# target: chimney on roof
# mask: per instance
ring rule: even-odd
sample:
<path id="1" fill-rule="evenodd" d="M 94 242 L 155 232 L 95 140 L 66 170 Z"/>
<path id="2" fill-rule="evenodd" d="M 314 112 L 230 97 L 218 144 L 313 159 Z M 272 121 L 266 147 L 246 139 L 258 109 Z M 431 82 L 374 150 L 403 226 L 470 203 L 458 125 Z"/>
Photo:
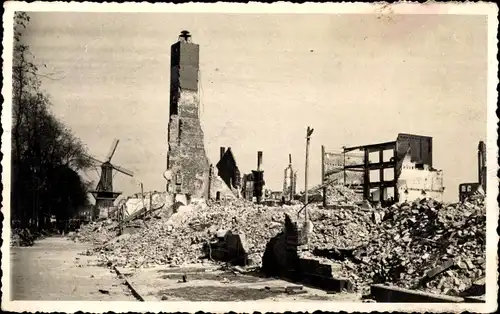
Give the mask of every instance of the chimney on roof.
<path id="1" fill-rule="evenodd" d="M 225 153 L 225 147 L 220 147 L 220 159 L 222 159 Z"/>
<path id="2" fill-rule="evenodd" d="M 257 171 L 260 171 L 261 169 L 262 161 L 263 153 L 262 151 L 258 151 L 257 158 Z"/>

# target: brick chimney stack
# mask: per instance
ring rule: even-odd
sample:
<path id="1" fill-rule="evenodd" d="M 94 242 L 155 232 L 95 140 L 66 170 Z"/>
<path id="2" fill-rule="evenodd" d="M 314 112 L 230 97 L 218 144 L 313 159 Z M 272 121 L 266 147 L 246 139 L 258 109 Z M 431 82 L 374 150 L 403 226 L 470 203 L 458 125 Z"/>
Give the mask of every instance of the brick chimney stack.
<path id="1" fill-rule="evenodd" d="M 182 178 L 180 188 L 176 189 L 176 193 L 189 195 L 193 198 L 202 198 L 207 197 L 209 180 L 210 165 L 204 148 L 204 137 L 199 114 L 199 45 L 192 42 L 191 34 L 187 31 L 182 31 L 177 42 L 170 46 L 170 104 L 168 130 L 168 141 L 167 168 L 174 176 Z M 174 191 L 169 184 L 167 191 Z"/>

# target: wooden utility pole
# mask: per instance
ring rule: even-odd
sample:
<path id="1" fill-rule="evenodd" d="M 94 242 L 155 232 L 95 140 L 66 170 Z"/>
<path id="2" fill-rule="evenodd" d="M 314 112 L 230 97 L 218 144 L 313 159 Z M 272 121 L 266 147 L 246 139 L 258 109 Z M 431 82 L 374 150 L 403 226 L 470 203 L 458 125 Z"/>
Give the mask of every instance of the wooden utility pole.
<path id="1" fill-rule="evenodd" d="M 150 192 L 149 195 L 149 211 L 151 212 L 153 208 L 152 203 L 152 192 Z"/>
<path id="2" fill-rule="evenodd" d="M 124 203 L 120 205 L 119 210 L 119 235 L 123 234 L 124 224 L 124 218 L 125 203 Z"/>
<path id="3" fill-rule="evenodd" d="M 141 193 L 142 203 L 144 211 L 146 211 L 145 205 L 144 194 L 143 184 L 141 181 L 140 185 L 141 189 Z"/>
<path id="4" fill-rule="evenodd" d="M 344 187 L 346 184 L 346 180 L 347 182 L 346 177 L 346 155 L 345 148 L 347 147 L 343 146 L 342 149 L 343 147 L 343 171 Z"/>
<path id="5" fill-rule="evenodd" d="M 309 220 L 308 219 L 308 213 L 307 209 L 308 199 L 308 160 L 309 154 L 310 138 L 312 134 L 314 129 L 313 129 L 308 126 L 307 128 L 306 139 L 306 149 L 305 168 L 305 217 L 305 221 Z"/>
<path id="6" fill-rule="evenodd" d="M 292 165 L 292 157 L 290 153 L 289 156 L 289 161 L 290 175 L 289 173 L 290 179 L 290 193 L 289 191 L 290 203 L 293 199 L 293 193 L 294 177 L 294 173 Z"/>

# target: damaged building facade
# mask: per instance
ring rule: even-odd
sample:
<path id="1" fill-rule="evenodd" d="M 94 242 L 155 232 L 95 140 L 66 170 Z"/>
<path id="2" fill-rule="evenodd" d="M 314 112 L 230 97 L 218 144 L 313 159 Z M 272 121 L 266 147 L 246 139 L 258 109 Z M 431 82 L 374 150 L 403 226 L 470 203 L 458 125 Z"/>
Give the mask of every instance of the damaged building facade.
<path id="1" fill-rule="evenodd" d="M 292 158 L 290 153 L 289 156 L 289 163 L 288 167 L 284 169 L 283 191 L 282 192 L 281 196 L 284 197 L 285 202 L 286 201 L 291 201 L 295 198 L 296 193 L 297 171 L 294 171 L 292 165 Z"/>
<path id="2" fill-rule="evenodd" d="M 190 33 L 184 30 L 179 37 L 179 41 L 171 46 L 171 71 L 170 94 L 170 107 L 168 133 L 167 169 L 169 173 L 167 185 L 167 191 L 187 195 L 194 198 L 208 197 L 209 163 L 204 146 L 204 137 L 200 122 L 199 111 L 199 93 L 198 89 L 199 73 L 199 45 L 192 43 Z"/>
<path id="3" fill-rule="evenodd" d="M 220 159 L 215 168 L 210 165 L 210 171 L 209 198 L 214 200 L 238 198 L 241 196 L 241 175 L 231 148 L 228 148 L 220 147 Z"/>
<path id="4" fill-rule="evenodd" d="M 484 142 L 480 141 L 478 145 L 478 149 L 477 156 L 478 159 L 477 164 L 477 182 L 463 183 L 459 184 L 459 200 L 462 202 L 468 198 L 478 194 L 485 194 L 486 192 L 487 171 L 486 164 L 486 146 Z"/>
<path id="5" fill-rule="evenodd" d="M 241 186 L 241 177 L 240 172 L 236 163 L 234 155 L 230 147 L 226 151 L 225 147 L 220 147 L 220 159 L 216 166 L 218 171 L 218 175 L 225 183 L 230 189 L 236 191 L 240 190 Z"/>
<path id="6" fill-rule="evenodd" d="M 265 184 L 264 177 L 264 172 L 261 167 L 262 167 L 263 152 L 258 150 L 257 155 L 257 170 L 252 170 L 251 173 L 244 174 L 242 178 L 242 197 L 248 201 L 252 201 L 255 199 L 258 203 L 261 201 Z"/>
<path id="7" fill-rule="evenodd" d="M 374 202 L 397 202 L 412 201 L 419 198 L 430 198 L 441 201 L 444 193 L 443 172 L 434 168 L 432 162 L 432 137 L 400 133 L 395 141 L 351 147 L 343 147 L 343 155 L 359 152 L 351 157 L 348 163 L 345 159 L 337 158 L 342 164 L 333 165 L 325 161 L 328 153 L 323 150 L 323 181 L 332 180 L 331 175 L 336 176 L 335 180 L 339 181 L 343 177 L 348 178 L 347 173 L 354 173 L 346 184 L 354 188 L 358 187 L 364 198 Z"/>

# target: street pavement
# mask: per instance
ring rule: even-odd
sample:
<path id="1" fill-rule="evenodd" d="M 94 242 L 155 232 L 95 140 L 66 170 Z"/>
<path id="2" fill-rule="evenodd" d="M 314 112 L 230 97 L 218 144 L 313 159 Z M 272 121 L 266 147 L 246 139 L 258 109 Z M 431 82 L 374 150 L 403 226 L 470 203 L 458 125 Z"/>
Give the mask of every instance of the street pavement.
<path id="1" fill-rule="evenodd" d="M 75 243 L 64 237 L 50 237 L 36 241 L 34 247 L 11 248 L 10 264 L 11 270 L 11 300 L 16 301 L 20 300 L 29 301 L 39 300 L 52 301 L 135 301 L 129 290 L 118 277 L 113 270 L 99 265 L 95 257 L 85 256 L 79 254 L 92 246 L 81 243 Z"/>

